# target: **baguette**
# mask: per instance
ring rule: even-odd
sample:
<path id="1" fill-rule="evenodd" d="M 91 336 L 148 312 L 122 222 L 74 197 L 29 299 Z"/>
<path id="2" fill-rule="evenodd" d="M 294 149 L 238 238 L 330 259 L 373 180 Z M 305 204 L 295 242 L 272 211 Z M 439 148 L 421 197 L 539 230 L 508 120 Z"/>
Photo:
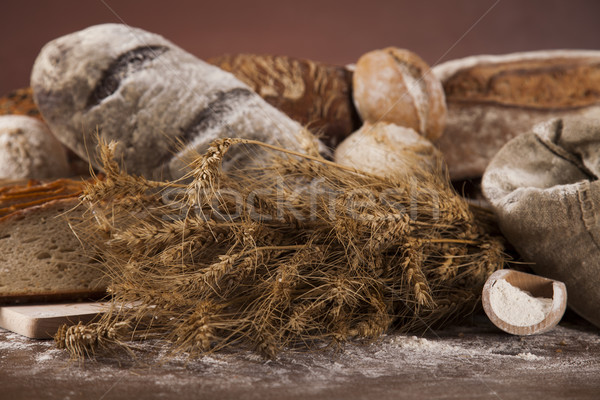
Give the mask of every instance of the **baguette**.
<path id="1" fill-rule="evenodd" d="M 555 50 L 518 53 L 496 56 L 482 55 L 446 62 L 433 68 L 433 72 L 443 84 L 448 110 L 445 132 L 437 143 L 448 165 L 451 178 L 455 180 L 481 177 L 490 160 L 507 141 L 529 131 L 535 124 L 557 117 L 598 115 L 600 111 L 600 51 L 568 50 Z"/>

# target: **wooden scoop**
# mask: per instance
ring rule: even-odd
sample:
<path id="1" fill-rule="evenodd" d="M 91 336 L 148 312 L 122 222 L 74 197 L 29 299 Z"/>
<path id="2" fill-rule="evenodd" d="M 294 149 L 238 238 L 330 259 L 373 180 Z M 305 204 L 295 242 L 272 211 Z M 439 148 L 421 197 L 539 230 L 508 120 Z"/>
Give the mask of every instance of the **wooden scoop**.
<path id="1" fill-rule="evenodd" d="M 516 335 L 529 335 L 541 333 L 551 330 L 561 319 L 566 309 L 567 301 L 566 285 L 562 282 L 527 273 L 507 269 L 497 271 L 489 277 L 484 286 L 482 294 L 482 300 L 484 311 L 495 326 L 508 333 Z M 500 318 L 494 310 L 491 301 L 491 293 L 493 286 L 500 280 L 505 280 L 513 286 L 530 293 L 534 297 L 552 299 L 552 303 L 549 311 L 543 320 L 530 326 L 522 326 L 514 325 Z"/>

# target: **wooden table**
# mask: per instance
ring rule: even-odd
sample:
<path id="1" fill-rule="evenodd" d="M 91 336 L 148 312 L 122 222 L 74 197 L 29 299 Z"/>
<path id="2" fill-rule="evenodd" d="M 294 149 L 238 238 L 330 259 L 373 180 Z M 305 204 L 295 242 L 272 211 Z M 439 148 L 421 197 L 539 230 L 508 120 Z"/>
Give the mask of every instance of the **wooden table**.
<path id="1" fill-rule="evenodd" d="M 183 356 L 170 360 L 161 359 L 164 350 L 158 342 L 135 344 L 137 361 L 123 355 L 105 356 L 84 363 L 70 362 L 68 354 L 55 348 L 52 342 L 31 340 L 0 329 L 0 399 L 201 399 L 205 398 L 244 399 L 468 399 L 600 399 L 600 331 L 569 312 L 559 326 L 544 335 L 520 337 L 502 333 L 490 324 L 483 315 L 475 316 L 468 324 L 417 337 L 389 334 L 377 343 L 366 345 L 348 344 L 343 352 L 287 352 L 274 361 L 266 361 L 248 352 L 219 353 L 197 360 L 187 360 Z"/>

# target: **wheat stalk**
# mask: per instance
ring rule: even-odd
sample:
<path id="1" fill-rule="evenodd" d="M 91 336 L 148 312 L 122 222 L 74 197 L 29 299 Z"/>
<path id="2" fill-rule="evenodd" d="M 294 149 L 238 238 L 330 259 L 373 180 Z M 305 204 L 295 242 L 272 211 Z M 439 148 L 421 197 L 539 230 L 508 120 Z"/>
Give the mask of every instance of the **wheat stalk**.
<path id="1" fill-rule="evenodd" d="M 83 198 L 90 209 L 90 224 L 78 234 L 103 252 L 115 310 L 96 323 L 61 329 L 56 341 L 78 358 L 89 355 L 102 346 L 126 346 L 126 339 L 162 338 L 173 344 L 173 352 L 186 352 L 192 356 L 233 346 L 247 346 L 270 358 L 283 349 L 313 345 L 325 341 L 337 346 L 353 338 L 375 339 L 389 330 L 424 330 L 453 320 L 473 310 L 486 277 L 505 263 L 502 243 L 489 233 L 490 221 L 480 210 L 474 210 L 453 191 L 446 174 L 416 169 L 411 179 L 382 178 L 340 166 L 314 154 L 306 155 L 249 140 L 227 139 L 215 141 L 205 154 L 190 162 L 190 172 L 182 181 L 153 182 L 127 175 L 114 161 L 114 145 L 102 144 L 101 157 L 107 177 L 87 187 Z M 262 146 L 274 154 L 258 167 L 224 172 L 220 166 L 229 148 L 239 144 Z M 166 201 L 162 193 L 176 189 L 176 198 Z M 237 205 L 235 195 L 253 200 Z"/>

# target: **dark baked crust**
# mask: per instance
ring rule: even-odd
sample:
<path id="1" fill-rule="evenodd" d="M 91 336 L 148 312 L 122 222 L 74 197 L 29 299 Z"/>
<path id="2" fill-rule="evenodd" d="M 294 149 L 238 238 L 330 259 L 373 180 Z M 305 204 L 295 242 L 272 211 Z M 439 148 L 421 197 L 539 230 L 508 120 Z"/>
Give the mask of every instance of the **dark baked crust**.
<path id="1" fill-rule="evenodd" d="M 456 102 L 492 103 L 507 106 L 551 110 L 583 107 L 600 103 L 600 58 L 590 58 L 586 57 L 572 58 L 561 57 L 553 59 L 539 59 L 493 63 L 485 63 L 458 71 L 443 83 L 447 101 Z"/>
<path id="2" fill-rule="evenodd" d="M 61 179 L 44 183 L 35 180 L 23 181 L 0 181 L 0 222 L 13 213 L 31 207 L 40 205 L 55 200 L 73 198 L 77 198 L 82 192 L 84 185 L 83 181 L 68 179 Z"/>
<path id="3" fill-rule="evenodd" d="M 102 78 L 98 81 L 96 86 L 88 98 L 87 107 L 91 107 L 99 104 L 102 100 L 115 92 L 121 84 L 121 81 L 131 74 L 143 68 L 145 64 L 155 59 L 168 50 L 167 46 L 154 46 L 141 46 L 124 53 L 119 56 L 113 62 L 104 72 Z"/>
<path id="4" fill-rule="evenodd" d="M 443 136 L 436 144 L 443 153 L 453 180 L 477 178 L 481 177 L 491 159 L 509 140 L 531 130 L 535 124 L 555 118 L 574 116 L 600 117 L 600 51 L 568 50 L 552 50 L 516 53 L 501 55 L 480 55 L 450 61 L 436 66 L 433 70 L 443 84 L 448 108 L 448 118 Z"/>
<path id="5" fill-rule="evenodd" d="M 0 98 L 0 115 L 24 115 L 42 119 L 40 112 L 35 103 L 33 97 L 33 93 L 32 88 L 28 87 L 15 90 Z"/>
<path id="6" fill-rule="evenodd" d="M 361 125 L 352 102 L 351 83 L 352 79 L 351 72 L 342 67 L 326 65 L 312 61 L 283 56 L 239 54 L 237 55 L 225 55 L 209 59 L 209 63 L 234 74 L 237 78 L 249 86 L 270 104 L 321 137 L 326 144 L 333 147 Z"/>

